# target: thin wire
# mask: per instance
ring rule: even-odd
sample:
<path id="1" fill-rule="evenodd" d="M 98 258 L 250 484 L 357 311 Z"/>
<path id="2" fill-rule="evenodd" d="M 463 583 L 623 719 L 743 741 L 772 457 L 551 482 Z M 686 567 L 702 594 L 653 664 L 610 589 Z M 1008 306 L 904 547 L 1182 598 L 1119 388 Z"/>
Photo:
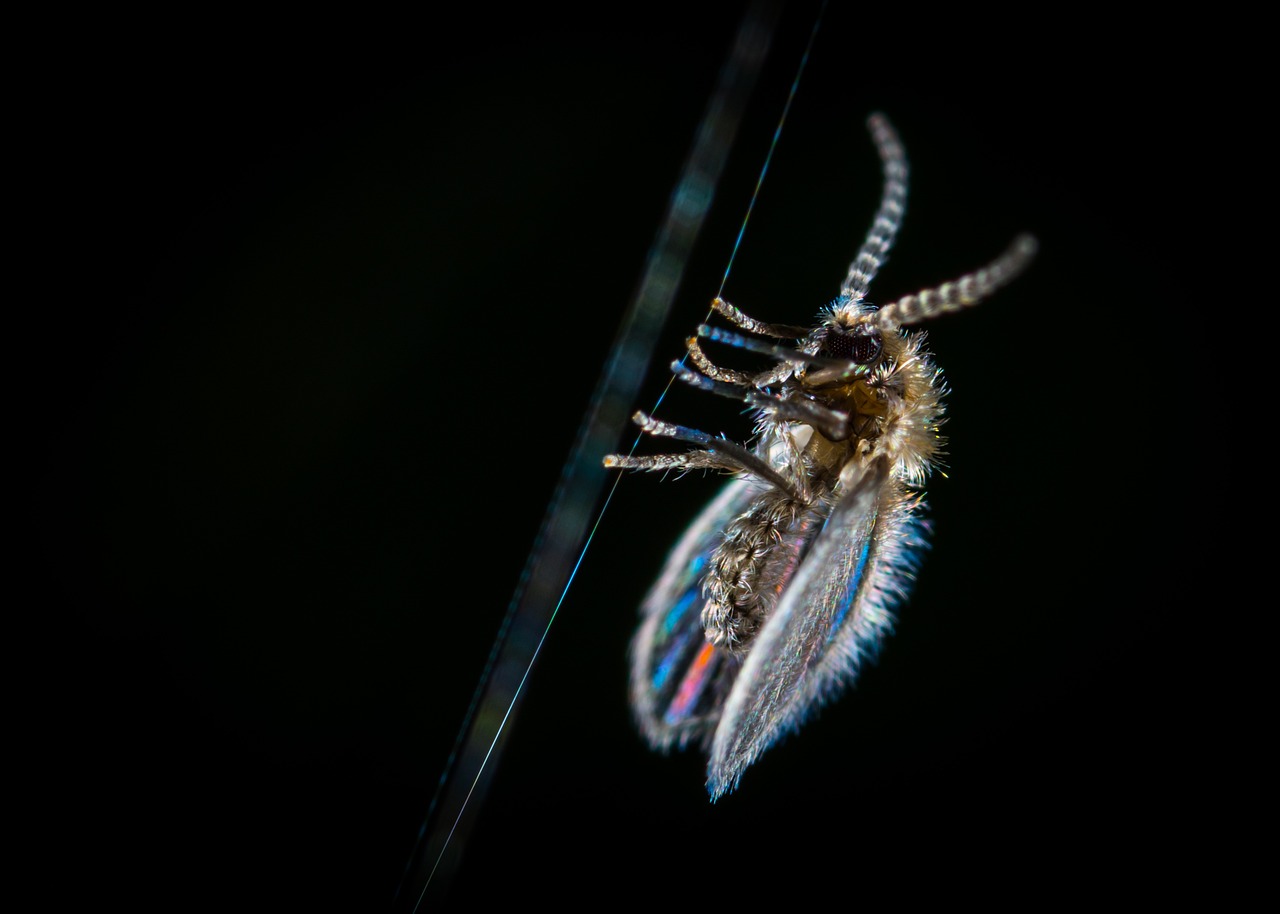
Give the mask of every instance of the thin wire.
<path id="1" fill-rule="evenodd" d="M 674 286 L 682 269 L 662 262 L 678 244 L 669 236 L 690 234 L 690 225 L 679 226 L 680 220 L 700 226 L 714 189 L 706 161 L 697 168 L 698 155 L 704 145 L 715 140 L 711 134 L 732 132 L 729 123 L 736 116 L 716 109 L 726 101 L 717 97 L 703 122 L 697 144 L 673 200 L 667 223 L 654 251 L 637 302 L 650 295 L 674 297 Z M 622 473 L 617 474 L 612 483 L 514 689 L 453 818 L 411 908 L 418 911 L 450 847 L 495 752 L 536 661 L 617 490 Z M 496 639 L 433 798 L 414 856 L 406 868 L 406 883 L 426 837 L 427 823 L 440 805 L 447 782 L 460 757 L 475 739 L 470 725 L 481 705 L 492 701 L 492 682 L 499 670 L 510 627 L 520 619 L 518 605 L 534 564 L 531 560 L 526 567 Z M 824 0 L 812 29 L 729 258 L 718 293 L 722 294 L 773 156 L 821 24 L 826 5 Z M 765 13 L 759 6 L 749 13 L 740 32 L 738 55 L 730 62 L 743 65 L 741 47 L 746 32 L 762 30 Z M 624 347 L 617 346 L 606 370 L 606 376 L 619 371 L 626 375 Z M 589 420 L 565 470 L 569 476 L 576 457 L 591 450 L 587 445 Z M 567 477 L 562 477 L 548 514 L 552 518 L 566 499 Z M 545 524 L 532 549 L 531 557 L 539 555 L 545 543 Z M 654 411 L 662 403 L 674 380 L 673 376 L 655 402 Z M 600 411 L 607 396 L 601 393 L 591 412 Z M 663 288 L 659 292 L 644 287 L 650 282 Z M 630 449 L 633 453 L 640 439 L 639 434 Z M 718 138 L 722 144 L 729 142 L 723 134 Z M 598 392 L 609 387 L 606 383 L 597 388 Z"/>
<path id="2" fill-rule="evenodd" d="M 818 33 L 827 4 L 824 0 L 816 18 L 805 49 L 790 88 L 783 111 L 775 128 L 773 136 L 754 190 L 727 263 L 717 295 L 722 296 L 732 267 L 771 162 L 787 117 L 798 89 L 799 84 Z"/>
<path id="3" fill-rule="evenodd" d="M 722 297 L 738 251 L 741 245 L 751 215 L 754 209 L 783 129 L 819 31 L 827 5 L 827 0 L 823 0 L 789 90 L 783 110 L 777 123 L 763 164 L 733 246 L 716 297 Z M 649 412 L 654 415 L 674 384 L 676 378 L 673 373 Z M 643 437 L 643 431 L 636 435 L 628 452 L 628 456 L 633 455 Z M 715 309 L 709 306 L 702 323 L 708 323 Z M 687 351 L 678 361 L 682 367 L 689 357 Z M 619 471 L 619 480 L 625 471 Z"/>
<path id="4" fill-rule="evenodd" d="M 463 816 L 477 805 L 495 766 L 501 740 L 555 617 L 586 554 L 586 545 L 572 558 L 587 531 L 590 512 L 604 483 L 603 458 L 621 434 L 658 332 L 666 318 L 694 242 L 707 213 L 748 96 L 768 48 L 778 10 L 772 3 L 757 0 L 746 13 L 703 119 L 661 229 L 650 252 L 643 277 L 625 317 L 547 511 L 445 767 L 397 893 L 397 903 L 417 912 L 430 888 L 443 892 L 444 862 L 454 868 L 475 815 Z M 603 508 L 586 540 L 588 546 L 603 516 Z M 558 577 L 571 565 L 568 581 L 562 585 Z"/>

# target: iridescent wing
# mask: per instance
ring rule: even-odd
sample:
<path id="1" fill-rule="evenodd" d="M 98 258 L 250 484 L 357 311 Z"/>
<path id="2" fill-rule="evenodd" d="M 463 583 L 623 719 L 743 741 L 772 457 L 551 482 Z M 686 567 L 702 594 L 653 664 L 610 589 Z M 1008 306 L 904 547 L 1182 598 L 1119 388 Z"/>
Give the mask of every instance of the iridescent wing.
<path id="1" fill-rule="evenodd" d="M 663 751 L 692 742 L 709 743 L 724 704 L 742 663 L 706 641 L 700 616 L 704 601 L 700 585 L 711 554 L 722 538 L 726 524 L 747 509 L 765 486 L 751 479 L 737 478 L 731 480 L 693 522 L 668 556 L 661 575 L 644 600 L 641 610 L 642 621 L 631 645 L 631 703 L 641 730 L 652 747 Z"/>
<path id="2" fill-rule="evenodd" d="M 887 462 L 881 458 L 862 469 L 851 463 L 842 474 L 841 495 L 750 650 L 725 704 L 714 736 L 708 770 L 708 788 L 713 800 L 735 788 L 744 770 L 781 736 L 799 727 L 809 712 L 852 682 L 863 659 L 873 654 L 892 624 L 892 608 L 906 594 L 923 540 L 923 525 L 917 517 L 918 499 L 891 477 Z"/>

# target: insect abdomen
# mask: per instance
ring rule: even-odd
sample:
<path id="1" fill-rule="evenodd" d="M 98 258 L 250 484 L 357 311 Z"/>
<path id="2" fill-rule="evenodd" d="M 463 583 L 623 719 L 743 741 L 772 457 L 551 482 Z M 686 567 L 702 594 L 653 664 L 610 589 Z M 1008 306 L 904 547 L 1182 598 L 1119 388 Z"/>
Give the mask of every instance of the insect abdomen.
<path id="1" fill-rule="evenodd" d="M 763 494 L 746 513 L 734 519 L 726 526 L 723 539 L 714 552 L 702 589 L 706 600 L 701 616 L 706 639 L 712 644 L 734 652 L 745 652 L 768 616 L 785 582 L 777 569 L 793 563 L 801 546 L 793 535 L 797 520 L 806 506 L 780 492 L 774 491 Z"/>

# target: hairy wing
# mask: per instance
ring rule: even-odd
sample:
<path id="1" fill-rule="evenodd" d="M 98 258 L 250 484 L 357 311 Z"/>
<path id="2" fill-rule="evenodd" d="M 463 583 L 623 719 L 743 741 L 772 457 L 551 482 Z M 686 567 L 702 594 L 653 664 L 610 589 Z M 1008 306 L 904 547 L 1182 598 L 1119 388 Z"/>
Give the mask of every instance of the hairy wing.
<path id="1" fill-rule="evenodd" d="M 631 645 L 630 693 L 633 711 L 643 735 L 654 748 L 664 750 L 693 741 L 705 744 L 711 738 L 722 707 L 740 667 L 740 662 L 706 642 L 700 617 L 703 604 L 701 585 L 710 555 L 720 541 L 727 523 L 747 509 L 763 488 L 758 482 L 733 478 L 684 533 L 666 560 L 662 573 L 641 606 L 642 621 Z"/>
<path id="2" fill-rule="evenodd" d="M 810 711 L 854 680 L 861 660 L 873 652 L 892 625 L 892 606 L 904 596 L 923 541 L 923 526 L 917 518 L 918 500 L 892 478 L 886 461 L 878 460 L 861 470 L 846 470 L 839 499 L 751 649 L 724 708 L 713 740 L 708 771 L 708 789 L 714 799 L 735 788 L 744 770 L 781 736 L 799 726 Z"/>

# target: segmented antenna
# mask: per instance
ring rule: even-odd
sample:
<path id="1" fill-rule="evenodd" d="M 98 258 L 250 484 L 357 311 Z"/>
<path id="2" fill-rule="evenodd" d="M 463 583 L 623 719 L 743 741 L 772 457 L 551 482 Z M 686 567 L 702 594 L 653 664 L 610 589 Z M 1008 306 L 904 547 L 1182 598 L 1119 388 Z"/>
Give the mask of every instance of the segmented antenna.
<path id="1" fill-rule="evenodd" d="M 905 152 L 896 132 L 885 116 L 877 112 L 870 116 L 867 123 L 883 164 L 884 184 L 881 203 L 864 243 L 853 261 L 840 291 L 841 307 L 858 304 L 867 294 L 870 283 L 880 268 L 899 231 L 905 211 L 908 176 L 908 167 Z"/>
<path id="2" fill-rule="evenodd" d="M 1019 275 L 1033 258 L 1038 248 L 1037 240 L 1032 235 L 1024 234 L 1017 237 L 1007 251 L 987 266 L 951 282 L 904 297 L 881 308 L 871 317 L 871 323 L 883 331 L 918 323 L 945 312 L 953 311 L 978 303 Z"/>

